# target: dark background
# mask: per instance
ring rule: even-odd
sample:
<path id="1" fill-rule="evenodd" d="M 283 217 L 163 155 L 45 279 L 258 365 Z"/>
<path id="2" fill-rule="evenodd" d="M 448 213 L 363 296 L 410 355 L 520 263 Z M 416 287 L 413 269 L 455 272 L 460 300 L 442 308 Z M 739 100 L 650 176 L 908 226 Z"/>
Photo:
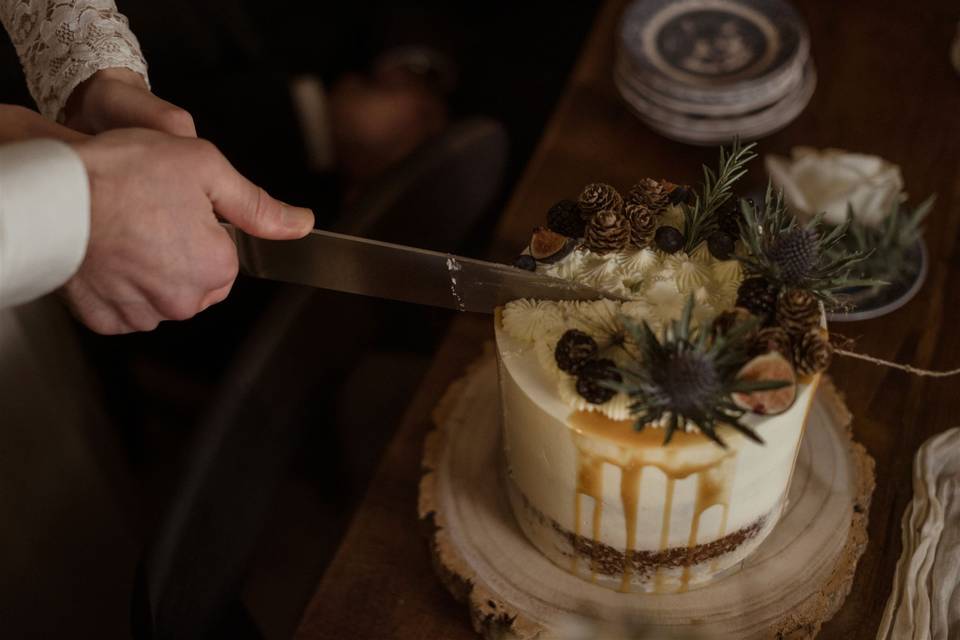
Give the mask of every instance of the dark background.
<path id="1" fill-rule="evenodd" d="M 306 2 L 245 2 L 173 0 L 118 0 L 147 57 L 154 93 L 192 112 L 200 136 L 215 142 L 240 171 L 283 200 L 313 207 L 321 227 L 335 223 L 341 212 L 335 179 L 309 171 L 286 87 L 291 74 L 314 73 L 330 84 L 346 71 L 364 71 L 378 54 L 392 46 L 421 42 L 446 53 L 459 67 L 459 83 L 448 99 L 452 121 L 479 114 L 502 122 L 511 141 L 505 181 L 494 205 L 461 246 L 434 248 L 483 257 L 493 221 L 523 169 L 562 88 L 597 7 L 591 2 L 554 3 Z M 299 410 L 292 417 L 303 429 L 245 580 L 245 602 L 268 639 L 289 637 L 400 416 L 452 314 L 448 312 L 386 302 L 359 304 L 349 296 L 325 293 L 313 303 L 313 310 L 362 314 L 371 336 L 348 351 L 347 366 L 328 367 L 322 354 L 339 340 L 320 323 L 288 339 L 308 346 L 286 375 L 300 377 Z M 278 285 L 241 278 L 229 300 L 186 323 L 165 323 L 149 334 L 104 338 L 77 328 L 106 412 L 108 431 L 120 446 L 122 474 L 114 477 L 129 509 L 122 516 L 139 541 L 148 538 L 182 472 L 184 456 L 197 425 L 217 409 L 213 404 L 238 350 L 278 295 Z M 77 609 L 88 605 L 83 593 L 51 602 L 41 592 L 59 593 L 56 584 L 63 569 L 55 559 L 34 569 L 35 584 L 11 584 L 0 578 L 0 605 L 6 637 L 114 637 L 114 630 L 126 628 L 129 602 L 111 588 L 98 586 L 107 576 L 132 572 L 137 558 L 120 550 L 97 558 L 105 571 L 79 579 L 87 594 L 114 593 L 99 609 L 117 617 L 94 625 Z M 32 106 L 11 46 L 5 39 L 0 48 L 0 101 Z M 63 520 L 54 525 L 65 540 L 84 528 L 97 538 L 97 522 Z M 29 537 L 34 534 L 8 525 L 8 535 Z M 31 610 L 29 603 L 47 602 L 47 610 Z"/>

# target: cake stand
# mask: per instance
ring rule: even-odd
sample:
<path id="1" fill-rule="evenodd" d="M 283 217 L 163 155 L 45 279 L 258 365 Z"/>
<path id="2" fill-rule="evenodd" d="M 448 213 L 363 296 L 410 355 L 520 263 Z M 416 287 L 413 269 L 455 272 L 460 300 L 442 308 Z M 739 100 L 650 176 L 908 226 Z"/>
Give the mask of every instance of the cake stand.
<path id="1" fill-rule="evenodd" d="M 855 569 L 867 542 L 867 513 L 874 484 L 873 460 L 850 434 L 851 415 L 829 379 L 824 377 L 810 413 L 789 494 L 788 506 L 776 528 L 740 569 L 688 593 L 658 595 L 614 592 L 573 576 L 550 562 L 529 543 L 514 520 L 500 475 L 501 441 L 496 359 L 490 348 L 463 377 L 449 388 L 434 412 L 435 428 L 426 440 L 419 503 L 419 517 L 427 525 L 434 565 L 441 580 L 457 599 L 468 605 L 474 629 L 487 640 L 560 640 L 560 630 L 574 618 L 607 622 L 640 621 L 653 636 L 701 634 L 711 638 L 763 639 L 812 637 L 838 609 L 849 592 Z"/>

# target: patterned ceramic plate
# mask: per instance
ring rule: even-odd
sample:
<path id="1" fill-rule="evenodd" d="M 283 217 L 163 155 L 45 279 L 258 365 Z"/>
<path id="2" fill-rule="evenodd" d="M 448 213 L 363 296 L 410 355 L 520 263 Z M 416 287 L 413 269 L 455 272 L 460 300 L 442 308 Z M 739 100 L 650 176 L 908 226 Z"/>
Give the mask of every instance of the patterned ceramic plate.
<path id="1" fill-rule="evenodd" d="M 622 55 L 642 83 L 666 95 L 689 102 L 724 102 L 741 103 L 745 97 L 775 85 L 794 70 L 796 61 L 803 63 L 809 54 L 809 39 L 803 22 L 790 4 L 781 0 L 636 0 L 626 9 L 620 27 Z"/>

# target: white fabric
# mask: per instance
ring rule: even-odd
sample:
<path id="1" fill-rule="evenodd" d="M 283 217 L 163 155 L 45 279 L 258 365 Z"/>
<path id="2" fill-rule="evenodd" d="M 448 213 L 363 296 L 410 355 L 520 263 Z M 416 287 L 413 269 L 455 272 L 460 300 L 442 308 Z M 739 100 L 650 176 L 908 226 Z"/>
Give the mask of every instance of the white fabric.
<path id="1" fill-rule="evenodd" d="M 0 0 L 0 21 L 8 32 L 23 66 L 29 89 L 42 114 L 52 119 L 61 119 L 64 105 L 76 86 L 99 70 L 110 68 L 128 68 L 147 79 L 147 67 L 136 38 L 129 28 L 127 18 L 119 13 L 113 0 Z"/>
<path id="2" fill-rule="evenodd" d="M 902 522 L 902 553 L 897 565 L 892 592 L 885 609 L 878 634 L 878 640 L 957 640 L 960 636 L 960 426 L 931 437 L 919 449 L 915 457 L 913 476 L 914 497 L 905 512 Z"/>
<path id="3" fill-rule="evenodd" d="M 88 178 L 82 161 L 68 145 L 54 140 L 34 140 L 26 142 L 0 146 L 0 308 L 27 302 L 52 291 L 64 283 L 78 268 L 85 254 L 89 232 L 90 212 Z"/>

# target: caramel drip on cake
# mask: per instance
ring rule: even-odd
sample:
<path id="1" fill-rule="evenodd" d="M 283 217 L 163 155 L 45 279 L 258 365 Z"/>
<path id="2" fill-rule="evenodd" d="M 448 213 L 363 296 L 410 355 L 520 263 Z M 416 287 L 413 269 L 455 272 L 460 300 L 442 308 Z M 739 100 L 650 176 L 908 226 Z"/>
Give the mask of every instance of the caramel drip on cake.
<path id="1" fill-rule="evenodd" d="M 603 478 L 602 473 L 604 460 L 593 456 L 580 454 L 578 462 L 577 483 L 575 498 L 575 534 L 581 535 L 581 495 L 590 496 L 594 501 L 593 511 L 592 532 L 593 540 L 598 540 L 602 518 Z M 572 566 L 575 573 L 577 568 L 577 559 L 574 553 Z M 591 578 L 596 579 L 596 572 L 591 565 Z"/>
<path id="2" fill-rule="evenodd" d="M 621 499 L 625 516 L 626 526 L 626 540 L 625 557 L 629 559 L 635 548 L 636 538 L 636 516 L 638 508 L 642 470 L 642 466 L 633 464 L 623 468 L 621 480 Z M 630 562 L 625 562 L 620 588 L 620 592 L 630 592 L 630 579 L 632 572 L 632 566 Z"/>
<path id="3" fill-rule="evenodd" d="M 620 590 L 626 592 L 630 591 L 632 568 L 629 560 L 636 550 L 637 519 L 639 514 L 640 482 L 644 467 L 656 467 L 666 476 L 666 483 L 659 550 L 668 550 L 676 481 L 696 475 L 697 485 L 693 517 L 688 542 L 689 547 L 696 546 L 700 531 L 701 515 L 712 506 L 719 505 L 723 508 L 718 537 L 725 534 L 734 469 L 735 448 L 722 449 L 698 432 L 677 432 L 669 445 L 663 446 L 663 430 L 654 428 L 635 431 L 631 421 L 616 421 L 594 412 L 576 412 L 570 419 L 578 455 L 578 471 L 575 500 L 575 534 L 581 535 L 581 494 L 594 498 L 592 538 L 594 544 L 599 544 L 602 514 L 603 464 L 611 464 L 621 470 L 620 493 L 626 528 L 626 555 Z M 654 591 L 663 592 L 665 577 L 659 567 L 655 572 Z M 691 575 L 691 566 L 685 566 L 682 573 L 680 591 L 687 589 Z M 733 445 L 738 437 L 732 432 L 723 436 Z M 572 566 L 576 572 L 577 557 L 575 552 Z M 597 573 L 591 565 L 591 577 L 595 579 Z"/>
<path id="4" fill-rule="evenodd" d="M 669 547 L 669 535 L 671 522 L 673 498 L 675 487 L 676 478 L 668 476 L 662 521 L 660 544 L 660 550 L 663 551 Z M 654 592 L 661 593 L 663 589 L 663 573 L 662 568 L 658 567 L 656 571 Z M 636 519 L 636 514 L 631 514 L 632 519 Z"/>
<path id="5" fill-rule="evenodd" d="M 702 515 L 709 508 L 718 504 L 722 506 L 723 512 L 718 536 L 723 536 L 726 532 L 726 524 L 733 474 L 735 469 L 733 463 L 734 458 L 726 457 L 715 467 L 702 471 L 698 475 L 698 482 L 696 498 L 688 543 L 688 547 L 695 547 L 698 543 L 699 527 Z M 692 566 L 688 565 L 684 567 L 681 579 L 681 592 L 688 589 Z M 715 565 L 715 560 L 710 564 Z"/>

